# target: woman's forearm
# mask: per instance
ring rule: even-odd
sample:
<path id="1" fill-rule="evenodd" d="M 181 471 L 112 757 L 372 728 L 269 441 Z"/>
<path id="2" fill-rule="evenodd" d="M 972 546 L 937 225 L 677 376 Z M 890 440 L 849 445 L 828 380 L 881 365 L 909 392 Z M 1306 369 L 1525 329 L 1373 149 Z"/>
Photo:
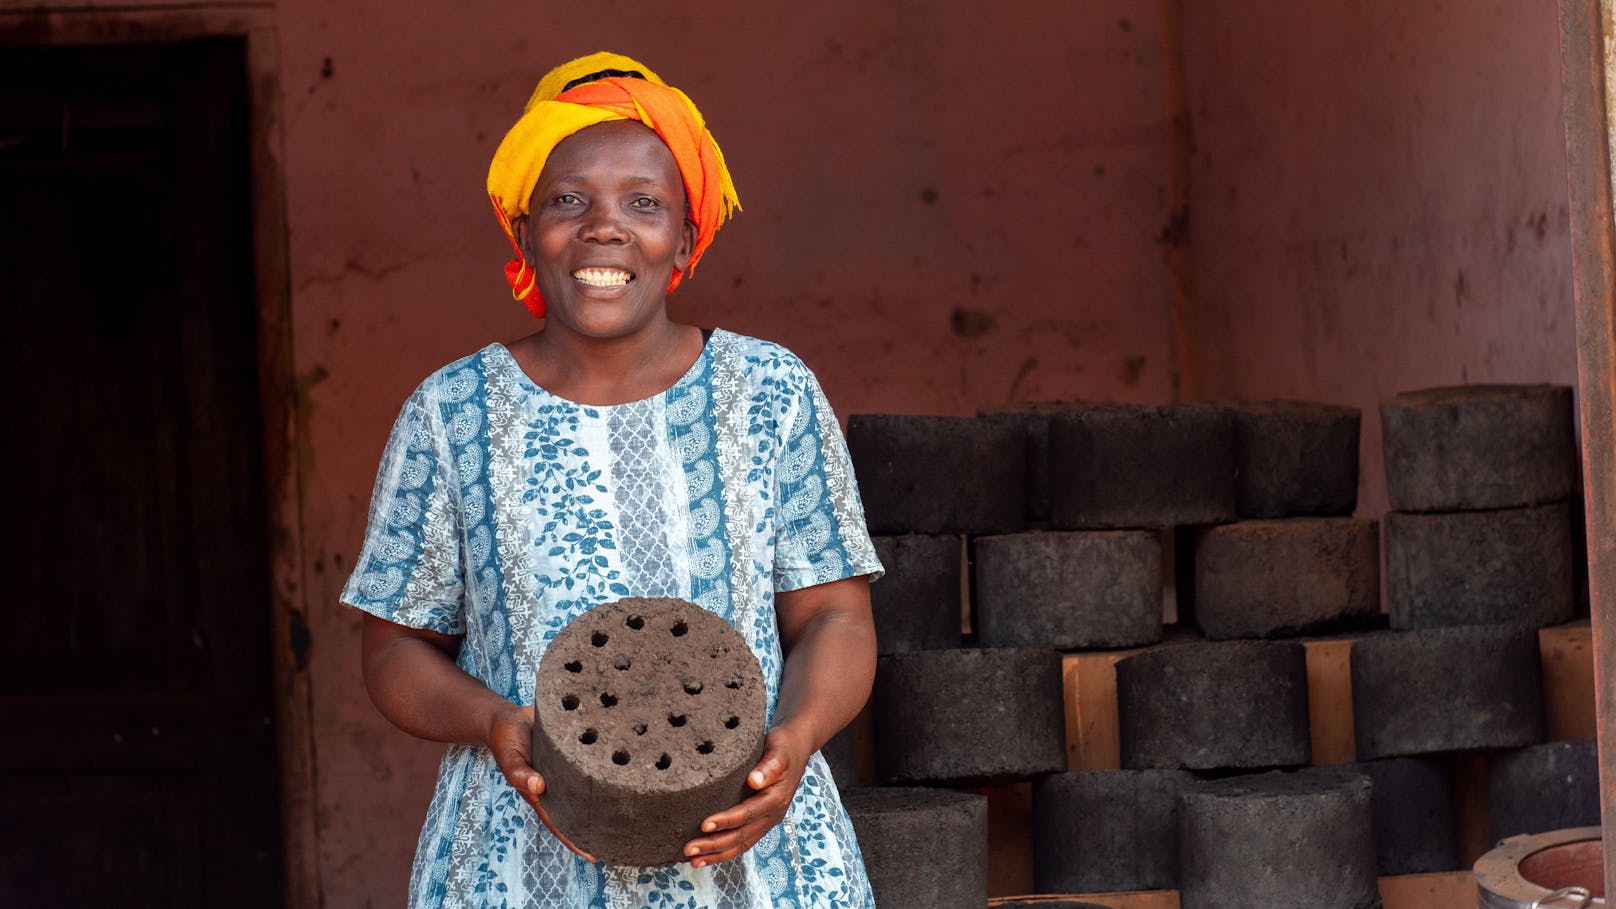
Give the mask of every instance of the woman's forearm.
<path id="1" fill-rule="evenodd" d="M 779 612 L 786 658 L 782 671 L 774 725 L 794 727 L 816 751 L 857 716 L 870 696 L 875 671 L 876 643 L 869 603 L 868 582 L 862 576 L 780 595 Z"/>
<path id="2" fill-rule="evenodd" d="M 367 614 L 363 622 L 362 663 L 366 687 L 375 706 L 390 722 L 412 735 L 428 740 L 486 746 L 496 716 L 519 709 L 462 670 L 453 660 L 458 640 L 449 636 L 409 629 Z"/>

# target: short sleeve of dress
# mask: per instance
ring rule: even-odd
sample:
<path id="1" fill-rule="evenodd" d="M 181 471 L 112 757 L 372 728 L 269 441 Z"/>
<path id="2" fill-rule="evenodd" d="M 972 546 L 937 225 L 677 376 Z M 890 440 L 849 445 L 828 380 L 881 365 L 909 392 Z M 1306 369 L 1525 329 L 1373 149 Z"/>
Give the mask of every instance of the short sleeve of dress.
<path id="1" fill-rule="evenodd" d="M 875 581 L 884 571 L 870 540 L 850 458 L 838 422 L 814 375 L 799 363 L 800 381 L 789 382 L 797 391 L 785 414 L 787 428 L 776 480 L 777 535 L 773 573 L 776 591 L 793 590 L 862 574 Z"/>
<path id="2" fill-rule="evenodd" d="M 340 596 L 341 601 L 397 624 L 449 634 L 465 633 L 463 601 L 465 589 L 461 545 L 463 537 L 448 460 L 448 441 L 429 395 L 420 389 L 407 400 L 396 421 L 384 451 L 371 500 L 365 540 L 353 572 Z"/>

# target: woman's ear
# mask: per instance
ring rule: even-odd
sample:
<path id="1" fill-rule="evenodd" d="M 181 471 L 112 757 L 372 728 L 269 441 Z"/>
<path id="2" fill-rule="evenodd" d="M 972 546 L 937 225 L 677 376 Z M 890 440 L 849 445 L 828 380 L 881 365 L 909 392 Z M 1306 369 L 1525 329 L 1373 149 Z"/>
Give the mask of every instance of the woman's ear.
<path id="1" fill-rule="evenodd" d="M 529 216 L 524 214 L 511 219 L 510 223 L 513 237 L 517 246 L 520 251 L 524 261 L 531 263 L 535 260 L 528 244 L 529 236 Z"/>
<path id="2" fill-rule="evenodd" d="M 694 251 L 697 234 L 697 227 L 694 221 L 685 220 L 682 224 L 680 245 L 675 255 L 674 265 L 677 272 L 682 274 L 686 271 Z"/>

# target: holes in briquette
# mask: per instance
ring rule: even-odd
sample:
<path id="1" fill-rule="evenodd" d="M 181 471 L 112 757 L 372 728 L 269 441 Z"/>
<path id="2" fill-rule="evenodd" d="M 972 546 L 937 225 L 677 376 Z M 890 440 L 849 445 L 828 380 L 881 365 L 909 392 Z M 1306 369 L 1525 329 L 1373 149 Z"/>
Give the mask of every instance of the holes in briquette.
<path id="1" fill-rule="evenodd" d="M 696 695 L 701 693 L 703 689 L 703 683 L 698 680 L 687 680 L 683 686 L 685 692 L 690 695 Z"/>
<path id="2" fill-rule="evenodd" d="M 570 661 L 564 664 L 564 668 L 567 672 L 576 674 L 582 672 L 582 665 L 580 661 Z"/>
<path id="3" fill-rule="evenodd" d="M 561 705 L 564 710 L 571 711 L 577 709 L 580 704 L 580 700 L 576 695 L 568 694 L 561 699 Z"/>
<path id="4" fill-rule="evenodd" d="M 618 750 L 613 753 L 612 758 L 613 763 L 620 766 L 626 766 L 630 761 L 630 756 L 628 752 L 624 750 Z"/>
<path id="5" fill-rule="evenodd" d="M 598 648 L 605 646 L 609 640 L 609 636 L 604 632 L 596 630 L 591 634 L 591 645 Z"/>
<path id="6" fill-rule="evenodd" d="M 730 716 L 725 720 L 724 725 L 726 729 L 734 730 L 739 727 L 740 721 L 738 716 Z"/>
<path id="7" fill-rule="evenodd" d="M 627 657 L 622 657 L 614 662 L 614 668 L 620 671 L 628 671 L 631 667 L 631 660 Z"/>
<path id="8" fill-rule="evenodd" d="M 630 615 L 625 622 L 626 626 L 632 630 L 639 630 L 643 629 L 645 622 L 644 617 L 637 615 Z"/>
<path id="9" fill-rule="evenodd" d="M 579 736 L 579 742 L 584 745 L 593 745 L 598 739 L 598 734 L 595 729 L 591 728 L 586 730 Z"/>
<path id="10" fill-rule="evenodd" d="M 706 755 L 711 754 L 714 750 L 714 744 L 710 741 L 704 741 L 697 745 L 696 750 L 699 754 Z"/>
<path id="11" fill-rule="evenodd" d="M 687 623 L 681 620 L 671 627 L 671 633 L 673 637 L 681 637 L 688 633 L 688 627 Z"/>
<path id="12" fill-rule="evenodd" d="M 738 690 L 742 687 L 742 683 L 738 680 L 732 680 L 725 683 L 725 688 L 733 690 Z"/>
<path id="13" fill-rule="evenodd" d="M 632 726 L 633 732 L 637 735 L 644 735 L 648 730 L 647 724 L 639 723 Z"/>
<path id="14" fill-rule="evenodd" d="M 656 770 L 665 771 L 671 767 L 671 758 L 668 754 L 664 753 L 660 757 L 655 763 Z"/>
<path id="15" fill-rule="evenodd" d="M 669 714 L 667 720 L 670 726 L 677 728 L 685 725 L 687 721 L 687 716 L 680 714 Z"/>
<path id="16" fill-rule="evenodd" d="M 618 698 L 614 695 L 603 692 L 600 696 L 600 702 L 603 707 L 608 708 L 614 707 L 618 702 Z"/>

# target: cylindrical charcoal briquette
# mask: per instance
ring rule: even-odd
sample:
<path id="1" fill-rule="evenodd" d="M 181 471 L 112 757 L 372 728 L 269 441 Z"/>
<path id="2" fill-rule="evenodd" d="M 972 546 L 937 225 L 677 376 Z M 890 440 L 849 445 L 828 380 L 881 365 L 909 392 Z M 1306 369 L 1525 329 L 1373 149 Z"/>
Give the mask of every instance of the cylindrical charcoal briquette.
<path id="1" fill-rule="evenodd" d="M 984 408 L 978 411 L 980 416 L 1014 423 L 1020 426 L 1025 435 L 1027 447 L 1027 483 L 1026 516 L 1029 527 L 1047 526 L 1050 518 L 1050 465 L 1049 442 L 1051 415 L 1070 412 L 1094 406 L 1099 402 L 1079 401 L 1045 401 L 1041 402 L 1018 402 L 997 407 Z"/>
<path id="2" fill-rule="evenodd" d="M 1233 424 L 1229 412 L 1213 405 L 1192 403 L 1153 407 L 1111 405 L 1086 408 L 1050 418 L 1051 524 L 1060 529 L 1125 529 L 1228 522 L 1236 519 Z"/>
<path id="3" fill-rule="evenodd" d="M 1305 648 L 1299 643 L 1268 641 L 1235 641 L 1165 645 L 1125 658 L 1116 664 L 1116 675 L 1121 761 L 1129 769 L 1170 768 L 1198 769 L 1282 767 L 1307 764 L 1311 757 Z"/>
<path id="4" fill-rule="evenodd" d="M 846 788 L 855 785 L 857 775 L 855 754 L 854 727 L 850 724 L 838 732 L 821 748 L 820 752 L 831 772 L 832 778 L 838 787 Z"/>
<path id="5" fill-rule="evenodd" d="M 1012 422 L 984 418 L 877 414 L 856 414 L 849 418 L 847 440 L 870 530 L 877 534 L 930 534 L 1007 532 L 1021 529 L 1024 523 L 1027 444 L 1024 428 Z"/>
<path id="6" fill-rule="evenodd" d="M 1554 742 L 1490 755 L 1488 761 L 1488 788 L 1492 835 L 1495 840 L 1523 834 L 1534 834 L 1561 829 L 1599 825 L 1601 816 L 1597 753 L 1594 741 Z"/>
<path id="7" fill-rule="evenodd" d="M 1516 624 L 1537 628 L 1570 620 L 1574 609 L 1573 545 L 1570 512 L 1566 502 L 1538 507 L 1455 513 L 1387 513 L 1386 520 L 1387 601 L 1392 627 L 1402 629 L 1488 624 Z"/>
<path id="8" fill-rule="evenodd" d="M 1304 771 L 1243 776 L 1186 787 L 1180 798 L 1180 905 L 1185 909 L 1256 909 L 1260 907 L 1307 907 L 1311 909 L 1380 909 L 1371 802 L 1371 783 L 1366 777 L 1334 768 L 1312 768 Z"/>
<path id="9" fill-rule="evenodd" d="M 612 864 L 651 866 L 683 861 L 682 847 L 697 835 L 705 817 L 734 805 L 751 793 L 745 779 L 761 756 L 765 726 L 765 688 L 759 663 L 740 633 L 721 617 L 683 599 L 629 598 L 595 607 L 561 629 L 542 656 L 536 675 L 533 763 L 542 769 L 547 782 L 545 801 L 550 820 L 580 848 Z"/>
<path id="10" fill-rule="evenodd" d="M 1352 407 L 1301 401 L 1221 401 L 1232 414 L 1234 423 L 1237 509 L 1242 517 L 1261 518 L 1350 515 L 1356 507 L 1359 465 L 1360 410 Z"/>
<path id="11" fill-rule="evenodd" d="M 1390 631 L 1369 634 L 1353 642 L 1350 659 L 1351 686 L 1357 757 L 1361 760 L 1472 749 L 1521 747 L 1541 741 L 1544 727 L 1540 655 L 1536 631 L 1506 626 L 1468 626 L 1413 631 Z"/>
<path id="12" fill-rule="evenodd" d="M 1055 774 L 1036 781 L 1033 788 L 1034 880 L 1039 893 L 1089 893 L 1176 888 L 1177 884 L 1177 835 L 1176 804 L 1180 790 L 1194 778 L 1183 770 L 1109 770 Z"/>
<path id="13" fill-rule="evenodd" d="M 1274 637 L 1360 626 L 1379 617 L 1379 548 L 1376 522 L 1349 518 L 1298 518 L 1282 520 L 1246 521 L 1198 530 L 1194 545 L 1194 622 L 1209 639 Z"/>
<path id="14" fill-rule="evenodd" d="M 863 857 L 865 870 L 877 905 L 887 909 L 981 909 L 987 900 L 988 876 L 987 798 L 977 794 L 923 787 L 852 788 L 841 795 L 852 821 Z"/>
<path id="15" fill-rule="evenodd" d="M 980 644 L 992 647 L 1052 647 L 1062 649 L 1115 648 L 1155 643 L 1162 637 L 1162 557 L 1160 535 L 1154 531 L 1092 531 L 1088 532 L 1044 532 L 978 537 L 974 542 L 974 625 Z"/>
<path id="16" fill-rule="evenodd" d="M 1461 511 L 1526 506 L 1563 500 L 1573 495 L 1575 455 L 1571 388 L 1553 385 L 1474 385 L 1405 392 L 1386 400 L 1380 405 L 1388 499 L 1396 511 Z"/>
<path id="17" fill-rule="evenodd" d="M 1456 824 L 1448 771 L 1444 761 L 1434 758 L 1392 758 L 1348 765 L 1349 769 L 1363 774 L 1372 780 L 1375 839 L 1381 876 L 1452 871 L 1457 867 L 1458 856 Z"/>
<path id="18" fill-rule="evenodd" d="M 911 652 L 879 658 L 874 693 L 877 760 L 880 778 L 887 783 L 1015 780 L 1066 769 L 1061 658 L 1056 650 L 990 648 Z"/>
<path id="19" fill-rule="evenodd" d="M 963 553 L 961 537 L 952 535 L 874 536 L 875 550 L 887 573 L 869 588 L 879 655 L 918 650 L 958 648 L 961 643 L 961 584 Z"/>

